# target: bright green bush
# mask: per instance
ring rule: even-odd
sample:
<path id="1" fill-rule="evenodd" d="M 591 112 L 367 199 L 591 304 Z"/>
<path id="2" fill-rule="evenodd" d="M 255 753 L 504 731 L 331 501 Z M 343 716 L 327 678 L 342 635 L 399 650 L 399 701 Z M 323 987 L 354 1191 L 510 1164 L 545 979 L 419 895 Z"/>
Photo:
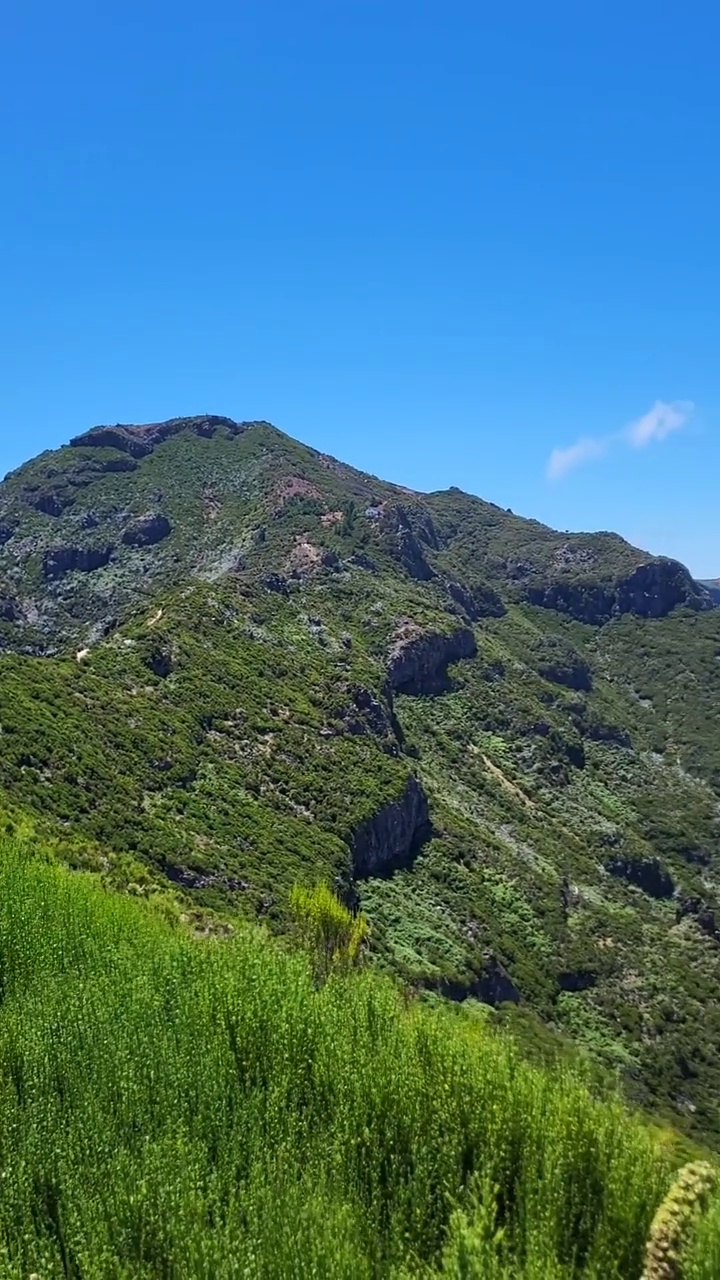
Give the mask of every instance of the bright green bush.
<path id="1" fill-rule="evenodd" d="M 355 915 L 340 902 L 326 885 L 320 884 L 312 888 L 297 885 L 291 890 L 290 900 L 297 936 L 309 954 L 318 978 L 324 982 L 333 974 L 346 973 L 359 966 L 369 934 L 369 924 L 361 913 Z"/>

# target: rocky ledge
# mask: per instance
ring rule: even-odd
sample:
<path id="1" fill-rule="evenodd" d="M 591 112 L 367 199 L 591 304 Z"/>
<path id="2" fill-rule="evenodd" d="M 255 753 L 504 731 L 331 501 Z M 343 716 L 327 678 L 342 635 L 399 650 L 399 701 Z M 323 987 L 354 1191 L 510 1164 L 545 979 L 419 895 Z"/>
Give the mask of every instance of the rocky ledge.
<path id="1" fill-rule="evenodd" d="M 714 602 L 709 592 L 694 581 L 686 568 L 676 560 L 661 558 L 637 566 L 632 572 L 612 583 L 592 581 L 556 579 L 542 583 L 527 582 L 522 586 L 521 596 L 530 603 L 568 614 L 580 621 L 594 625 L 602 625 L 615 616 L 631 613 L 643 617 L 664 617 L 680 604 L 698 610 L 712 608 Z"/>
<path id="2" fill-rule="evenodd" d="M 521 993 L 493 951 L 485 951 L 483 955 L 482 973 L 467 979 L 429 979 L 422 983 L 424 987 L 454 1002 L 462 1002 L 470 997 L 494 1007 L 503 1003 L 520 1004 Z"/>
<path id="3" fill-rule="evenodd" d="M 351 839 L 353 877 L 359 879 L 387 874 L 393 870 L 410 865 L 418 849 L 431 832 L 427 798 L 418 779 L 411 774 L 401 795 L 383 807 L 375 814 L 356 828 Z"/>
<path id="4" fill-rule="evenodd" d="M 56 580 L 68 573 L 76 571 L 88 573 L 104 567 L 108 564 L 114 550 L 113 546 L 106 546 L 91 548 L 84 548 L 73 546 L 61 546 L 50 549 L 43 558 L 43 572 L 46 580 Z"/>
<path id="5" fill-rule="evenodd" d="M 676 887 L 670 874 L 657 857 L 635 858 L 618 855 L 606 862 L 606 870 L 613 876 L 623 879 L 639 888 L 652 897 L 660 899 L 672 898 Z"/>
<path id="6" fill-rule="evenodd" d="M 387 665 L 388 682 L 391 690 L 420 696 L 437 694 L 448 689 L 447 668 L 449 664 L 460 660 L 474 657 L 478 651 L 474 632 L 468 626 L 459 626 L 446 633 L 425 630 L 409 620 L 400 626 L 395 634 L 388 656 Z"/>
<path id="7" fill-rule="evenodd" d="M 199 436 L 211 437 L 222 428 L 231 435 L 241 435 L 253 423 L 237 422 L 229 418 L 215 415 L 171 419 L 163 422 L 139 425 L 119 424 L 112 426 L 98 426 L 70 441 L 72 447 L 95 447 L 116 449 L 137 458 L 150 454 L 159 444 L 183 431 L 189 431 Z"/>
<path id="8" fill-rule="evenodd" d="M 168 518 L 164 514 L 151 512 L 133 520 L 125 529 L 122 536 L 123 544 L 135 548 L 141 548 L 154 545 L 168 537 L 172 531 L 172 527 Z"/>

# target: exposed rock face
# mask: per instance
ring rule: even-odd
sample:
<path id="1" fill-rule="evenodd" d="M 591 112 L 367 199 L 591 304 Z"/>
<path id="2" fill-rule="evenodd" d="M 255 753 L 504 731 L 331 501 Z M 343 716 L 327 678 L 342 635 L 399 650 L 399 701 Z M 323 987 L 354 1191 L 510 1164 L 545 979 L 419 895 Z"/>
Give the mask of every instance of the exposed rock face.
<path id="1" fill-rule="evenodd" d="M 394 552 L 409 575 L 418 581 L 428 581 L 435 576 L 434 571 L 426 561 L 423 546 L 438 549 L 438 539 L 431 517 L 425 514 L 416 522 L 418 527 L 416 532 L 405 510 L 401 505 L 391 505 L 384 509 L 382 515 L 383 532 L 394 545 Z"/>
<path id="2" fill-rule="evenodd" d="M 590 718 L 581 729 L 585 738 L 589 740 L 613 745 L 626 750 L 632 749 L 632 740 L 629 733 L 620 726 Z"/>
<path id="3" fill-rule="evenodd" d="M 580 969 L 578 970 L 570 970 L 561 972 L 558 976 L 558 985 L 560 990 L 564 992 L 581 992 L 597 985 L 597 975 L 594 971 L 587 969 Z"/>
<path id="4" fill-rule="evenodd" d="M 132 521 L 124 531 L 122 537 L 122 541 L 125 545 L 136 548 L 141 548 L 157 544 L 171 534 L 173 528 L 168 518 L 162 514 L 157 512 L 147 514 Z"/>
<path id="5" fill-rule="evenodd" d="M 565 613 L 581 621 L 600 626 L 614 616 L 631 613 L 644 617 L 663 617 L 679 604 L 698 609 L 711 608 L 713 603 L 709 593 L 695 582 L 682 564 L 670 559 L 658 559 L 641 565 L 612 585 L 589 581 L 559 580 L 541 583 L 525 582 L 522 589 L 523 598 L 530 603 Z"/>
<path id="6" fill-rule="evenodd" d="M 699 897 L 691 896 L 683 896 L 680 900 L 676 912 L 676 918 L 678 922 L 688 916 L 694 918 L 700 930 L 720 945 L 720 932 L 718 928 L 714 911 Z"/>
<path id="7" fill-rule="evenodd" d="M 557 637 L 546 637 L 539 648 L 538 657 L 538 671 L 543 678 L 551 682 L 576 691 L 590 691 L 592 687 L 592 674 L 588 662 L 571 644 Z"/>
<path id="8" fill-rule="evenodd" d="M 469 621 L 475 622 L 487 617 L 502 617 L 506 612 L 506 608 L 499 594 L 492 588 L 485 585 L 480 588 L 471 589 L 458 582 L 446 579 L 444 585 L 451 599 L 460 606 Z"/>
<path id="9" fill-rule="evenodd" d="M 46 579 L 53 580 L 60 578 L 69 572 L 78 571 L 86 573 L 94 571 L 105 566 L 109 563 L 114 548 L 110 546 L 94 548 L 83 548 L 67 546 L 52 548 L 45 555 L 43 561 L 43 572 Z"/>
<path id="10" fill-rule="evenodd" d="M 288 581 L 284 575 L 276 573 L 272 573 L 265 576 L 262 580 L 262 585 L 266 590 L 288 597 L 290 593 Z"/>
<path id="11" fill-rule="evenodd" d="M 245 880 L 207 871 L 197 871 L 181 866 L 166 865 L 163 871 L 169 880 L 185 889 L 196 890 L 201 890 L 209 888 L 220 888 L 233 892 L 245 892 L 251 888 L 250 884 Z"/>
<path id="12" fill-rule="evenodd" d="M 387 738 L 393 736 L 393 728 L 389 713 L 381 701 L 365 686 L 357 686 L 351 692 L 351 702 L 342 714 L 347 731 L 353 735 L 371 734 L 381 738 Z"/>
<path id="13" fill-rule="evenodd" d="M 712 579 L 699 582 L 699 586 L 706 591 L 707 591 L 715 607 L 720 606 L 720 579 Z"/>
<path id="14" fill-rule="evenodd" d="M 350 557 L 348 563 L 356 567 L 372 573 L 377 572 L 377 564 L 372 558 L 363 552 L 357 552 Z"/>
<path id="15" fill-rule="evenodd" d="M 11 597 L 0 593 L 0 621 L 15 622 L 20 619 L 20 611 L 17 602 Z"/>
<path id="16" fill-rule="evenodd" d="M 411 775 L 401 796 L 385 806 L 357 828 L 352 837 L 353 873 L 355 878 L 382 875 L 411 863 L 415 853 L 430 831 L 430 823 L 427 799 L 421 785 L 415 776 Z"/>
<path id="17" fill-rule="evenodd" d="M 419 695 L 430 695 L 445 691 L 448 687 L 447 667 L 450 663 L 475 656 L 478 651 L 474 633 L 469 627 L 460 626 L 448 633 L 442 633 L 424 630 L 415 623 L 407 622 L 397 632 L 388 656 L 387 668 L 389 684 L 393 691 Z"/>
<path id="18" fill-rule="evenodd" d="M 229 418 L 213 415 L 173 419 L 159 423 L 132 425 L 100 426 L 72 439 L 69 444 L 74 447 L 93 447 L 112 448 L 139 458 L 151 453 L 157 445 L 184 430 L 189 430 L 200 436 L 210 437 L 221 428 L 235 435 L 241 434 L 251 424 L 236 422 Z"/>
<path id="19" fill-rule="evenodd" d="M 644 858 L 636 859 L 620 855 L 616 855 L 606 863 L 606 870 L 614 876 L 624 879 L 642 890 L 650 896 L 660 899 L 672 897 L 675 889 L 673 878 L 658 858 Z"/>
<path id="20" fill-rule="evenodd" d="M 57 492 L 41 490 L 37 492 L 28 492 L 27 500 L 32 507 L 39 512 L 56 518 L 60 517 L 63 513 L 74 502 L 74 495 L 67 492 Z"/>
<path id="21" fill-rule="evenodd" d="M 146 657 L 145 662 L 147 666 L 158 678 L 165 679 L 172 673 L 173 667 L 173 657 L 171 649 L 169 645 L 165 643 L 159 642 L 151 648 Z"/>
<path id="22" fill-rule="evenodd" d="M 519 990 L 493 951 L 485 951 L 483 958 L 483 971 L 479 976 L 465 981 L 445 979 L 427 982 L 426 986 L 446 998 L 456 1002 L 461 1002 L 468 998 L 474 998 L 493 1007 L 503 1003 L 520 1004 L 521 996 Z"/>

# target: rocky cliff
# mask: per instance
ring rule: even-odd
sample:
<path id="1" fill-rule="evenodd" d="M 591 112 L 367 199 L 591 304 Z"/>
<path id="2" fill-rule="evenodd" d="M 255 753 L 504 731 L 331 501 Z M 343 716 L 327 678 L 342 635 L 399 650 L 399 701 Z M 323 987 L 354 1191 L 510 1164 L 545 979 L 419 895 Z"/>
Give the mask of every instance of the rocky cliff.
<path id="1" fill-rule="evenodd" d="M 401 795 L 358 826 L 352 835 L 352 866 L 354 878 L 360 879 L 386 874 L 393 870 L 410 865 L 413 857 L 429 834 L 430 824 L 427 796 L 417 778 L 411 774 Z"/>
<path id="2" fill-rule="evenodd" d="M 477 645 L 473 631 L 469 627 L 459 626 L 448 632 L 439 632 L 419 626 L 407 619 L 399 627 L 393 637 L 387 660 L 387 672 L 389 685 L 393 691 L 422 696 L 426 696 L 442 692 L 448 688 L 447 665 L 463 659 L 474 657 L 477 652 Z"/>

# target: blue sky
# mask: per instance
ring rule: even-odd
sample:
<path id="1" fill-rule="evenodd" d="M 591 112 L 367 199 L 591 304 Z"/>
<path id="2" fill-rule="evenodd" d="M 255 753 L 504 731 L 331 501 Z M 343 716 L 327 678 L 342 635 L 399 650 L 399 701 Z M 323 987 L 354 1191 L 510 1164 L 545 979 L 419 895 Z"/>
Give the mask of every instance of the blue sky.
<path id="1" fill-rule="evenodd" d="M 242 0 L 169 1 L 7 0 L 0 51 L 0 268 L 0 473 L 97 422 L 144 421 L 205 411 L 270 419 L 293 435 L 385 477 L 422 489 L 455 484 L 562 528 L 614 528 L 652 551 L 678 555 L 699 577 L 720 574 L 716 479 L 720 473 L 720 278 L 717 55 L 720 17 L 709 1 L 680 6 L 645 2 L 476 4 L 467 0 Z"/>

